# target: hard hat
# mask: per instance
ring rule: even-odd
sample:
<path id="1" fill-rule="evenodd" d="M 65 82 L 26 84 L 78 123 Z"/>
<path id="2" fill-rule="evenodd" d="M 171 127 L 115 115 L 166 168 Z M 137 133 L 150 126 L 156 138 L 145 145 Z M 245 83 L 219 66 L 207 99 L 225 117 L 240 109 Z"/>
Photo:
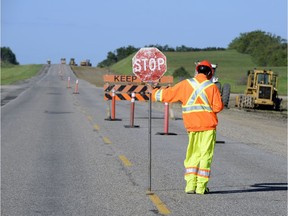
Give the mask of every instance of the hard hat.
<path id="1" fill-rule="evenodd" d="M 196 71 L 199 73 L 203 73 L 206 74 L 208 79 L 211 79 L 214 73 L 214 70 L 210 62 L 206 60 L 203 60 L 205 61 L 201 61 L 196 67 Z"/>

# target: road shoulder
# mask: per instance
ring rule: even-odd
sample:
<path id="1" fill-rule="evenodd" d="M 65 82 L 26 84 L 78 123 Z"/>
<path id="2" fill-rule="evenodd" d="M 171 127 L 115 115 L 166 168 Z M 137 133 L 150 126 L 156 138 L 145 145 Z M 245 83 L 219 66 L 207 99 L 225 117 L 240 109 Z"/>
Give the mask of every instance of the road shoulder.
<path id="1" fill-rule="evenodd" d="M 49 65 L 43 65 L 42 69 L 37 73 L 37 75 L 29 79 L 23 80 L 11 85 L 1 85 L 1 106 L 3 106 L 12 100 L 16 98 L 23 92 L 32 86 L 38 81 L 46 75 L 49 69 Z"/>

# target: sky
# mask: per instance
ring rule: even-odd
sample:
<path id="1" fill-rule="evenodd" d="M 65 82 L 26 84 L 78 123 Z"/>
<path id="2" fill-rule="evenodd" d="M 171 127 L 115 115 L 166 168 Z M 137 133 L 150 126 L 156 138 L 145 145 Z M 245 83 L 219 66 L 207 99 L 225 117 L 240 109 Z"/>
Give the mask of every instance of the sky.
<path id="1" fill-rule="evenodd" d="M 93 66 L 106 59 L 108 52 L 112 52 L 121 47 L 133 46 L 139 48 L 152 44 L 167 45 L 174 48 L 182 45 L 195 48 L 218 47 L 227 48 L 231 41 L 243 33 L 259 30 L 275 35 L 287 40 L 287 0 L 181 0 L 76 0 L 1 0 L 1 47 L 10 47 L 20 64 L 45 64 L 49 58 L 54 65 L 60 63 L 60 59 L 65 57 L 68 62 L 73 57 L 78 64 L 83 60 L 89 59 Z"/>

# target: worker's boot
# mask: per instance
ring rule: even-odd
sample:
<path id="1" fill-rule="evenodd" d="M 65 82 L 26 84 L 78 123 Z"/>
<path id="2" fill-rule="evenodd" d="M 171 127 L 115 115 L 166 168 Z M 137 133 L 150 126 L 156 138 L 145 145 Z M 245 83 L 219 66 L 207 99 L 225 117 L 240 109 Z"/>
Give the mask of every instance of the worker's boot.
<path id="1" fill-rule="evenodd" d="M 203 189 L 198 189 L 198 188 L 197 186 L 196 194 L 202 194 L 200 195 L 207 194 L 209 193 L 209 188 L 207 187 Z"/>

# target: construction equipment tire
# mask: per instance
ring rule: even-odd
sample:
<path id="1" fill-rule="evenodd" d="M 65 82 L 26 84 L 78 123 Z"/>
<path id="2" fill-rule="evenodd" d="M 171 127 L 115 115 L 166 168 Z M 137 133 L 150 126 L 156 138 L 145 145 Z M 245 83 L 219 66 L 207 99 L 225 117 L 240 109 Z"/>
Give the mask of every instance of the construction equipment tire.
<path id="1" fill-rule="evenodd" d="M 230 91 L 231 87 L 230 84 L 226 83 L 224 85 L 223 83 L 222 94 L 222 100 L 225 107 L 228 108 L 230 97 Z"/>

